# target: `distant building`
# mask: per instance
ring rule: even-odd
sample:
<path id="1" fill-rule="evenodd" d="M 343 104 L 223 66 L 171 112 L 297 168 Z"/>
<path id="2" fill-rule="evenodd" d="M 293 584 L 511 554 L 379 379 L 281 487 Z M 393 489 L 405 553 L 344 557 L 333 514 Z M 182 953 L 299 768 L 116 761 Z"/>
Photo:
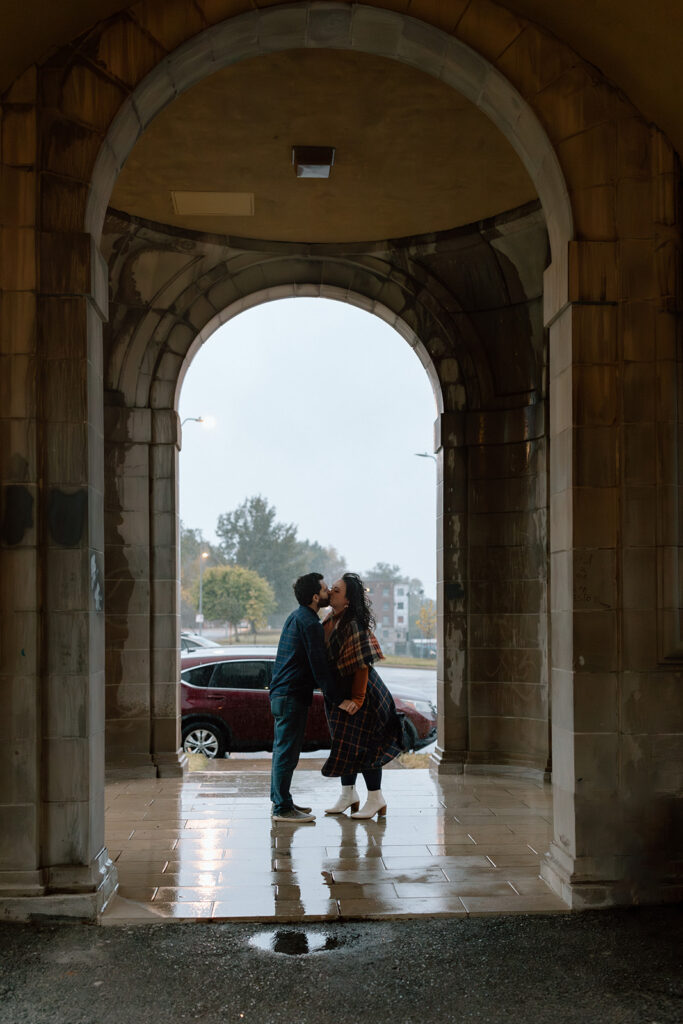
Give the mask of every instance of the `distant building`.
<path id="1" fill-rule="evenodd" d="M 376 635 L 385 654 L 406 654 L 409 632 L 409 583 L 405 580 L 372 580 L 367 583 L 376 620 Z"/>

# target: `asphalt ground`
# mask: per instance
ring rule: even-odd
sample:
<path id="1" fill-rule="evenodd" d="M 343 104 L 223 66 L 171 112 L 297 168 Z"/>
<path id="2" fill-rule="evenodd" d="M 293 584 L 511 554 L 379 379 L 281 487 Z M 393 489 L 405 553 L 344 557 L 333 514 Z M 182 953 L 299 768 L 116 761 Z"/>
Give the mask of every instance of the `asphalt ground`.
<path id="1" fill-rule="evenodd" d="M 683 1019 L 683 910 L 682 906 L 552 915 L 520 916 L 295 926 L 181 924 L 112 928 L 79 925 L 0 925 L 0 1023 L 9 1024 L 115 1024 L 133 1022 L 160 1024 L 200 1020 L 205 1024 L 413 1024 L 523 1024 L 680 1024 Z"/>

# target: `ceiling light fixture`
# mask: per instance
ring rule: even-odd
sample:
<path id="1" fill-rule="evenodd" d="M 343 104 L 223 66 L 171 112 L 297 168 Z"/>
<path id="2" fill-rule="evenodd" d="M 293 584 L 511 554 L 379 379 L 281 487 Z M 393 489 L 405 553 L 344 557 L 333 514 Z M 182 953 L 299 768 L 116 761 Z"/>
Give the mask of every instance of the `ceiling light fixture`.
<path id="1" fill-rule="evenodd" d="M 292 162 L 298 178 L 329 178 L 332 167 L 334 163 L 336 151 L 334 147 L 300 146 L 294 145 L 292 149 Z"/>

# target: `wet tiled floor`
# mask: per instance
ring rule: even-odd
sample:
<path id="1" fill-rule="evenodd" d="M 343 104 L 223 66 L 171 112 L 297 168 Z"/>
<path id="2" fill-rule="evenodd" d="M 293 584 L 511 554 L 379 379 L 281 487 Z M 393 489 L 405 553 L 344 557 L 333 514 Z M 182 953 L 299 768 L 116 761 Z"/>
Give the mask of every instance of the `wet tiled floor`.
<path id="1" fill-rule="evenodd" d="M 295 774 L 293 791 L 296 802 L 313 805 L 316 824 L 289 825 L 271 822 L 268 762 L 245 762 L 221 773 L 191 773 L 181 780 L 147 780 L 111 783 L 107 788 L 106 843 L 119 871 L 120 893 L 103 916 L 102 924 L 158 920 L 309 921 L 565 911 L 566 907 L 539 877 L 539 860 L 549 843 L 552 811 L 550 786 L 493 776 L 435 777 L 425 769 L 385 771 L 383 786 L 389 809 L 385 819 L 366 821 L 322 813 L 336 799 L 338 782 L 322 778 L 311 761 Z"/>

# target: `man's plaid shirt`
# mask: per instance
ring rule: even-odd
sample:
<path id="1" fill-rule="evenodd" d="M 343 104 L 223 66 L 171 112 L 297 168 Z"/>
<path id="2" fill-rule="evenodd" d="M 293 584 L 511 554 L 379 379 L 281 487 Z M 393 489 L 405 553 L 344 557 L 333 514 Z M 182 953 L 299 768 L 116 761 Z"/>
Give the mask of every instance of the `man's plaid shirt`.
<path id="1" fill-rule="evenodd" d="M 314 688 L 319 687 L 328 698 L 334 700 L 337 687 L 326 651 L 322 625 L 316 613 L 306 606 L 299 606 L 285 621 L 280 638 L 270 688 L 270 697 L 292 696 L 310 706 Z"/>

